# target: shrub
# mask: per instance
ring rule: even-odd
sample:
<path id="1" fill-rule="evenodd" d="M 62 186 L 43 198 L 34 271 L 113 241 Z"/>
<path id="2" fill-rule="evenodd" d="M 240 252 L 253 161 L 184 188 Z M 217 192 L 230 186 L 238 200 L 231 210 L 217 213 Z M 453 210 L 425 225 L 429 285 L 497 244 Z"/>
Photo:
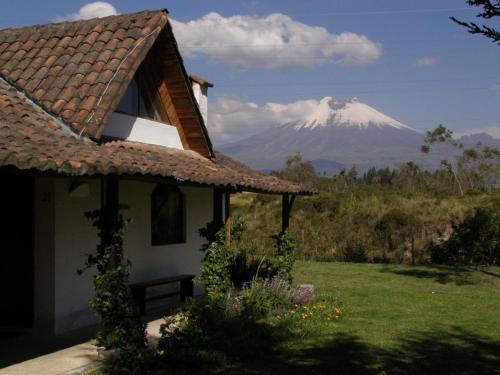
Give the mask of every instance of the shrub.
<path id="1" fill-rule="evenodd" d="M 233 257 L 233 253 L 230 248 L 225 244 L 225 229 L 224 227 L 215 234 L 214 239 L 207 247 L 206 245 L 205 255 L 201 267 L 200 279 L 202 282 L 208 297 L 211 298 L 215 298 L 222 297 L 231 287 L 229 268 Z"/>
<path id="2" fill-rule="evenodd" d="M 276 252 L 277 254 L 274 259 L 274 265 L 277 271 L 277 274 L 287 278 L 291 281 L 291 272 L 293 268 L 295 261 L 295 256 L 294 252 L 295 248 L 295 243 L 288 230 L 284 231 L 284 232 L 274 236 L 273 237 L 276 243 Z"/>
<path id="3" fill-rule="evenodd" d="M 286 309 L 290 307 L 294 301 L 294 289 L 291 287 L 288 279 L 278 275 L 274 277 L 262 280 L 256 278 L 245 287 L 241 293 L 243 305 L 243 313 L 254 319 L 259 319 L 264 317 L 275 310 Z"/>
<path id="4" fill-rule="evenodd" d="M 204 301 L 191 301 L 178 319 L 168 318 L 161 328 L 161 337 L 158 348 L 160 356 L 164 358 L 171 366 L 181 364 L 182 368 L 191 367 L 203 367 L 208 363 L 223 367 L 233 357 L 257 358 L 264 353 L 280 333 L 259 319 L 256 313 L 250 313 L 249 309 L 245 308 L 243 297 L 237 294 L 233 290 L 229 290 L 223 297 L 208 299 Z"/>
<path id="5" fill-rule="evenodd" d="M 463 223 L 454 226 L 454 230 L 452 236 L 446 241 L 441 244 L 431 246 L 431 259 L 433 263 L 456 265 L 500 265 L 500 212 L 492 208 L 486 207 L 480 207 L 473 214 L 466 217 Z"/>
<path id="6" fill-rule="evenodd" d="M 95 254 L 88 254 L 84 270 L 78 270 L 79 274 L 91 267 L 96 266 L 97 274 L 94 278 L 95 295 L 90 302 L 90 306 L 99 317 L 101 322 L 101 328 L 96 337 L 98 344 L 108 349 L 115 349 L 118 355 L 106 364 L 113 373 L 124 373 L 141 374 L 147 372 L 146 363 L 151 357 L 152 353 L 147 344 L 146 335 L 146 325 L 141 320 L 139 312 L 133 300 L 129 286 L 129 274 L 130 262 L 123 258 L 123 237 L 127 223 L 120 215 L 117 228 L 109 237 L 98 246 Z M 100 219 L 101 211 L 94 211 L 84 214 L 99 231 L 99 237 L 104 238 Z"/>
<path id="7" fill-rule="evenodd" d="M 358 242 L 354 243 L 349 242 L 345 247 L 342 252 L 341 256 L 343 261 L 348 262 L 360 263 L 364 263 L 368 261 L 367 253 L 364 245 Z"/>

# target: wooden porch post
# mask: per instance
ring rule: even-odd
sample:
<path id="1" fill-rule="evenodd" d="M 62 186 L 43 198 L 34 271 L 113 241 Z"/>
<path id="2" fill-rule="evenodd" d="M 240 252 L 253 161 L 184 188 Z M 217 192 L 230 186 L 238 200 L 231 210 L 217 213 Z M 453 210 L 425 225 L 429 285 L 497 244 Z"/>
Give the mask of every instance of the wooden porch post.
<path id="1" fill-rule="evenodd" d="M 284 233 L 289 227 L 289 221 L 292 207 L 295 199 L 295 195 L 289 196 L 288 194 L 284 194 L 282 197 L 282 232 L 280 233 Z"/>
<path id="2" fill-rule="evenodd" d="M 101 176 L 101 218 L 102 228 L 101 246 L 106 246 L 111 243 L 113 231 L 117 229 L 118 225 L 119 216 L 118 212 L 119 202 L 118 180 L 117 176 Z M 118 260 L 114 259 L 112 260 L 113 266 L 116 266 Z"/>
<path id="3" fill-rule="evenodd" d="M 229 191 L 226 191 L 224 195 L 225 199 L 224 205 L 225 207 L 225 218 L 226 238 L 226 243 L 228 246 L 231 242 L 231 222 L 230 201 L 230 195 L 231 195 Z"/>

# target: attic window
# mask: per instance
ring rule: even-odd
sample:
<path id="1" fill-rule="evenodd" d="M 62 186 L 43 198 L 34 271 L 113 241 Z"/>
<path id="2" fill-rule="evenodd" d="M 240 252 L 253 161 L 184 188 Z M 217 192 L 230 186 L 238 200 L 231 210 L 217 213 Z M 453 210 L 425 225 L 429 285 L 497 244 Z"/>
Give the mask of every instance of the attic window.
<path id="1" fill-rule="evenodd" d="M 116 112 L 127 114 L 132 116 L 146 118 L 158 121 L 163 121 L 157 109 L 153 99 L 154 94 L 148 87 L 141 71 L 138 71 L 129 85 L 116 110 Z"/>

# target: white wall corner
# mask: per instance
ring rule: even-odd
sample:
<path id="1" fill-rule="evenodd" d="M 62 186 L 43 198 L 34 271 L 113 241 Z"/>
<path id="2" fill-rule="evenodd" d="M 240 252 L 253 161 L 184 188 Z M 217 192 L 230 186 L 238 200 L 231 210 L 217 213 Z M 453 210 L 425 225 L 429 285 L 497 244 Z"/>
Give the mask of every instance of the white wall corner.
<path id="1" fill-rule="evenodd" d="M 198 104 L 199 109 L 203 118 L 205 125 L 208 126 L 207 119 L 208 121 L 208 89 L 206 86 L 202 86 L 198 83 L 194 81 L 192 81 L 192 86 L 194 94 L 195 97 Z"/>

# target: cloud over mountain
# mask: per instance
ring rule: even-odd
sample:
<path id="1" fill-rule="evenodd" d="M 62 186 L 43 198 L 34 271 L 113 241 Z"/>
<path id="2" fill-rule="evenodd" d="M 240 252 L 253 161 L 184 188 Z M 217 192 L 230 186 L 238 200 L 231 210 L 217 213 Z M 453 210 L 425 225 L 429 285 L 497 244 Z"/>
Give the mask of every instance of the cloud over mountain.
<path id="1" fill-rule="evenodd" d="M 382 50 L 381 44 L 370 40 L 366 36 L 350 32 L 343 32 L 337 35 L 331 33 L 323 27 L 313 26 L 296 21 L 287 15 L 276 13 L 265 16 L 253 16 L 237 15 L 228 17 L 212 12 L 196 20 L 185 22 L 172 20 L 174 31 L 183 55 L 190 57 L 196 57 L 200 55 L 206 55 L 214 62 L 223 63 L 235 68 L 247 69 L 252 68 L 278 69 L 308 67 L 330 62 L 350 66 L 362 66 L 375 62 L 381 56 Z"/>
<path id="2" fill-rule="evenodd" d="M 326 97 L 320 100 L 310 99 L 297 101 L 286 104 L 271 102 L 261 105 L 235 97 L 222 96 L 217 98 L 210 108 L 208 126 L 213 140 L 218 144 L 237 141 L 248 136 L 272 129 L 285 124 L 293 124 L 297 128 L 302 127 L 306 128 L 323 127 L 332 122 L 357 127 L 364 127 L 368 124 L 376 126 L 383 124 L 398 128 L 407 128 L 406 126 L 360 102 L 356 98 L 349 100 L 338 100 L 331 97 Z"/>
<path id="3" fill-rule="evenodd" d="M 210 105 L 208 126 L 212 137 L 216 143 L 223 143 L 235 141 L 250 135 L 273 128 L 286 123 L 296 122 L 303 123 L 313 118 L 316 114 L 322 102 L 314 99 L 302 100 L 286 104 L 271 102 L 261 105 L 237 97 L 225 96 L 220 96 Z"/>

